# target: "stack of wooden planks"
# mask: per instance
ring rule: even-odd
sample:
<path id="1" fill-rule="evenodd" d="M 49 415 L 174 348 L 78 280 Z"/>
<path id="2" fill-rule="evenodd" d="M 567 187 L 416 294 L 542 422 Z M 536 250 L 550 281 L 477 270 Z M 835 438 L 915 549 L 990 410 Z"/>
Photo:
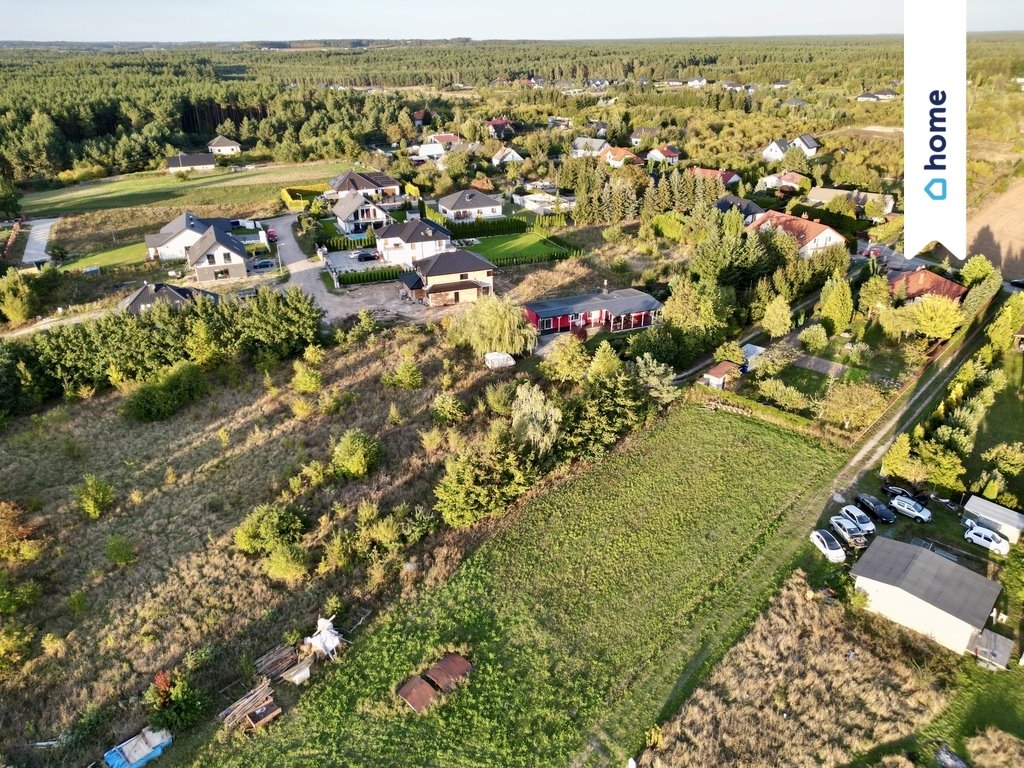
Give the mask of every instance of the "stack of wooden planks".
<path id="1" fill-rule="evenodd" d="M 249 714 L 273 702 L 273 693 L 269 679 L 263 676 L 257 686 L 217 715 L 218 719 L 222 721 L 228 729 L 243 722 Z"/>
<path id="2" fill-rule="evenodd" d="M 279 681 L 283 672 L 294 666 L 298 660 L 298 653 L 293 646 L 281 644 L 275 647 L 256 660 L 255 665 L 258 674 L 267 678 L 273 682 Z"/>

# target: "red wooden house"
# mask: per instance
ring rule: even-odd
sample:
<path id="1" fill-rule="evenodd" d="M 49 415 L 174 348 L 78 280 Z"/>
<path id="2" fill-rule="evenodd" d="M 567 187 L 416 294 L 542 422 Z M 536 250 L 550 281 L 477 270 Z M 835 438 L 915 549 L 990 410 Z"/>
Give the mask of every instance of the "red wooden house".
<path id="1" fill-rule="evenodd" d="M 647 294 L 635 289 L 629 288 L 618 290 L 529 302 L 523 306 L 526 317 L 541 335 L 569 331 L 579 328 L 600 328 L 610 331 L 623 331 L 650 326 L 660 314 L 663 307 L 662 303 Z"/>

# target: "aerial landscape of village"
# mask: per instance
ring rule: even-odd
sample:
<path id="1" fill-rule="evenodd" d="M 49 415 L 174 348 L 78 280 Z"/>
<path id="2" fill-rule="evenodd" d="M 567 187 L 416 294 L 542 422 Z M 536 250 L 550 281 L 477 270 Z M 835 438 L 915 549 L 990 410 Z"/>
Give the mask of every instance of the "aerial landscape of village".
<path id="1" fill-rule="evenodd" d="M 881 768 L 1024 768 L 1024 30 L 1024 9 L 1002 0 L 978 2 L 967 33 L 967 245 L 935 242 L 919 254 L 906 247 L 903 8 L 875 0 L 841 10 L 790 6 L 781 20 L 754 1 L 692 12 L 654 0 L 619 9 L 605 0 L 516 13 L 462 2 L 378 5 L 363 0 L 302 14 L 261 0 L 214 9 L 182 0 L 180 12 L 104 0 L 93 17 L 69 0 L 33 9 L 26 7 L 0 41 L 0 768 L 170 767 Z"/>

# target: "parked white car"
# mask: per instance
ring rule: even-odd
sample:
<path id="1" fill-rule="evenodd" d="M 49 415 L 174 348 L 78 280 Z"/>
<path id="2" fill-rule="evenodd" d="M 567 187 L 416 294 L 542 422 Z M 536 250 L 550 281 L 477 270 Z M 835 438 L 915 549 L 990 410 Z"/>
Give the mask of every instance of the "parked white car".
<path id="1" fill-rule="evenodd" d="M 837 515 L 830 518 L 830 524 L 838 539 L 844 542 L 851 548 L 857 550 L 863 549 L 868 546 L 868 542 L 864 532 L 861 528 L 847 518 L 841 515 Z"/>
<path id="2" fill-rule="evenodd" d="M 846 559 L 846 553 L 835 537 L 828 530 L 818 529 L 811 532 L 809 537 L 811 542 L 818 548 L 829 562 L 834 563 L 843 563 Z"/>
<path id="3" fill-rule="evenodd" d="M 965 540 L 983 547 L 991 551 L 1004 556 L 1009 553 L 1010 546 L 1009 541 L 997 533 L 988 529 L 973 524 L 966 532 L 964 536 Z"/>
<path id="4" fill-rule="evenodd" d="M 916 501 L 908 497 L 902 496 L 896 496 L 890 500 L 890 507 L 896 512 L 912 518 L 918 522 L 923 523 L 932 522 L 932 516 L 931 511 Z"/>
<path id="5" fill-rule="evenodd" d="M 861 510 L 857 506 L 851 505 L 847 505 L 842 508 L 839 515 L 850 521 L 859 528 L 864 535 L 872 535 L 876 533 L 876 527 L 873 521 Z"/>

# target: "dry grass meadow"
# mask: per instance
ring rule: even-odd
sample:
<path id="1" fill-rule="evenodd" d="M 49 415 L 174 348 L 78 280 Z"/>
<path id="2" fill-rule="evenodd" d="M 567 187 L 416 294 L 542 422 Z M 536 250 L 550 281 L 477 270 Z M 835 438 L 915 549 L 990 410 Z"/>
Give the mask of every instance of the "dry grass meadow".
<path id="1" fill-rule="evenodd" d="M 850 617 L 840 603 L 828 605 L 810 589 L 804 575 L 797 571 L 739 644 L 730 650 L 706 682 L 689 699 L 678 716 L 666 724 L 655 740 L 661 744 L 645 751 L 640 763 L 644 768 L 741 765 L 745 768 L 842 766 L 876 746 L 905 738 L 940 711 L 946 700 L 937 682 L 946 655 L 938 648 L 900 633 L 894 626 L 863 616 Z"/>
<path id="2" fill-rule="evenodd" d="M 984 254 L 999 268 L 1007 279 L 1024 278 L 1024 179 L 1015 179 L 1005 192 L 989 200 L 969 218 L 967 243 L 970 254 Z"/>
<path id="3" fill-rule="evenodd" d="M 1024 764 L 1024 741 L 996 728 L 990 727 L 967 742 L 968 749 L 974 768 L 1018 768 Z"/>
<path id="4" fill-rule="evenodd" d="M 79 721 L 92 704 L 103 710 L 102 726 L 88 743 L 93 749 L 128 735 L 145 722 L 139 695 L 157 671 L 178 664 L 187 652 L 207 647 L 213 654 L 201 681 L 213 691 L 239 677 L 240 659 L 257 657 L 289 632 L 309 634 L 318 614 L 333 595 L 342 627 L 352 604 L 373 605 L 375 594 L 393 585 L 398 562 L 385 580 L 359 566 L 345 575 L 313 576 L 292 590 L 270 581 L 255 561 L 237 552 L 231 542 L 232 529 L 255 505 L 288 496 L 288 482 L 305 462 L 329 460 L 331 442 L 352 426 L 380 436 L 387 454 L 384 467 L 361 482 L 325 485 L 297 496 L 309 522 L 305 543 L 315 566 L 319 544 L 348 517 L 359 499 L 373 499 L 384 509 L 403 502 L 428 505 L 445 449 L 426 454 L 418 432 L 431 426 L 430 404 L 444 381 L 468 404 L 488 373 L 462 361 L 442 371 L 442 357 L 460 358 L 426 331 L 404 328 L 385 331 L 348 354 L 331 349 L 322 367 L 324 389 L 353 399 L 335 415 L 294 416 L 288 366 L 274 373 L 271 386 L 258 374 L 246 374 L 236 386 L 217 385 L 206 399 L 162 423 L 140 424 L 127 421 L 119 412 L 122 396 L 116 392 L 73 404 L 58 405 L 33 418 L 13 421 L 0 436 L 0 489 L 28 509 L 46 544 L 43 556 L 23 573 L 43 585 L 43 597 L 21 617 L 34 631 L 32 658 L 0 685 L 0 751 L 35 766 L 43 754 L 24 749 L 25 742 L 52 739 Z M 72 487 L 90 472 L 115 485 L 116 508 L 92 522 L 76 507 Z M 440 578 L 458 563 L 457 541 L 434 537 L 407 554 L 428 579 Z M 383 389 L 378 380 L 402 354 L 415 354 L 427 383 L 419 390 Z M 134 562 L 115 567 L 103 551 L 113 536 L 124 536 L 135 550 Z M 68 757 L 59 763 L 51 753 L 45 764 L 83 764 Z"/>

